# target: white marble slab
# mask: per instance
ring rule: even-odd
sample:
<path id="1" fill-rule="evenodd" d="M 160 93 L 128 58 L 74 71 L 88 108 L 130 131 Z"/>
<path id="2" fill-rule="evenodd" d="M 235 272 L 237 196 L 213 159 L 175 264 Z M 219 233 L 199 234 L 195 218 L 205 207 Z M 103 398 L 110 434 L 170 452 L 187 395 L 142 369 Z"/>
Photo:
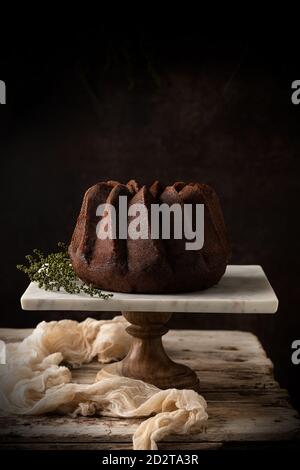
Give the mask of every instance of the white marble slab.
<path id="1" fill-rule="evenodd" d="M 86 294 L 69 294 L 65 292 L 50 292 L 39 288 L 36 283 L 31 283 L 21 298 L 21 305 L 24 310 L 44 310 L 87 311 L 139 311 L 152 312 L 161 311 L 205 313 L 276 313 L 278 306 L 278 300 L 261 266 L 255 265 L 229 265 L 225 274 L 218 285 L 204 291 L 166 295 L 113 293 L 113 297 L 106 300 L 91 297 Z"/>

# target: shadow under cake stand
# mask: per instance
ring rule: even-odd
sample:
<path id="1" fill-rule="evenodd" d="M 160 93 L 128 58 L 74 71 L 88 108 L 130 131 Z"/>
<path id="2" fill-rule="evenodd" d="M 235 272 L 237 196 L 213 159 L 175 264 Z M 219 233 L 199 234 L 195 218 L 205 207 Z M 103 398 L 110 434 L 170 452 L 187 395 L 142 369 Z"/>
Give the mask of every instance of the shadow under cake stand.
<path id="1" fill-rule="evenodd" d="M 254 313 L 271 314 L 276 312 L 278 307 L 278 300 L 261 266 L 255 265 L 229 265 L 223 277 L 217 285 L 207 290 L 196 292 L 165 295 L 113 293 L 113 297 L 106 299 L 91 297 L 86 294 L 69 294 L 63 291 L 53 292 L 40 289 L 36 283 L 31 283 L 21 298 L 21 305 L 24 310 L 96 311 L 121 311 L 123 315 L 130 324 L 126 330 L 133 338 L 130 349 L 126 357 L 113 367 L 119 374 L 151 383 L 162 389 L 171 388 L 189 388 L 199 391 L 199 381 L 194 371 L 186 366 L 172 361 L 166 353 L 162 343 L 162 337 L 168 330 L 166 324 L 171 317 L 173 312 L 192 313 Z"/>

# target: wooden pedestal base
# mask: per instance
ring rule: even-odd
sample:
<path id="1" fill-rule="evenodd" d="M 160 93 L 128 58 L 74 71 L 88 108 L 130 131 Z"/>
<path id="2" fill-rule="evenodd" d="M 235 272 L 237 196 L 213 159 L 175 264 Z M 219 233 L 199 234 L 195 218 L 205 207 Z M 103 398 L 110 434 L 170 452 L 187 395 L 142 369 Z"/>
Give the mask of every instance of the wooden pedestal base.
<path id="1" fill-rule="evenodd" d="M 148 383 L 153 384 L 162 389 L 173 388 L 186 389 L 193 389 L 199 392 L 199 381 L 194 371 L 182 364 L 175 363 L 169 358 L 164 349 L 161 337 L 169 330 L 165 325 L 172 315 L 172 313 L 144 312 L 122 312 L 123 315 L 131 325 L 126 330 L 133 338 L 130 350 L 125 358 L 118 363 L 118 370 L 121 375 L 142 380 Z"/>

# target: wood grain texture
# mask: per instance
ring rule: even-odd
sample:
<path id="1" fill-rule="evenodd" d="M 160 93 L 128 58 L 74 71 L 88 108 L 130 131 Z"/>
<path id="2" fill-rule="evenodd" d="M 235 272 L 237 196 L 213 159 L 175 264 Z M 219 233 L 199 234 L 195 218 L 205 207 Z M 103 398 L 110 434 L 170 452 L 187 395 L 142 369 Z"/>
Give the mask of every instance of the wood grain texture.
<path id="1" fill-rule="evenodd" d="M 130 324 L 125 330 L 132 336 L 131 346 L 129 351 L 125 358 L 117 364 L 120 375 L 141 380 L 145 382 L 153 384 L 161 389 L 167 389 L 175 387 L 179 389 L 194 389 L 196 392 L 200 390 L 199 380 L 196 373 L 192 369 L 186 365 L 181 363 L 177 363 L 170 359 L 165 350 L 162 343 L 162 336 L 169 332 L 165 324 L 169 321 L 173 313 L 167 312 L 153 312 L 146 314 L 143 312 L 122 312 L 123 315 Z"/>
<path id="2" fill-rule="evenodd" d="M 173 359 L 193 368 L 201 378 L 201 392 L 208 402 L 209 419 L 206 428 L 202 433 L 185 436 L 172 436 L 159 445 L 161 449 L 217 449 L 224 447 L 257 443 L 274 447 L 281 442 L 298 442 L 300 433 L 300 421 L 297 412 L 290 406 L 288 393 L 274 380 L 272 362 L 268 359 L 257 338 L 249 333 L 234 331 L 208 331 L 182 330 L 169 332 L 164 338 L 165 349 Z M 5 416 L 3 413 L 0 417 L 0 447 L 4 448 L 101 449 L 124 449 L 131 448 L 132 434 L 140 421 L 136 419 L 126 419 L 91 417 L 82 417 L 74 419 L 66 416 L 48 415 L 34 417 L 26 416 Z M 92 382 L 101 366 L 97 361 L 73 371 L 73 380 L 84 383 Z M 17 341 L 30 333 L 30 330 L 7 330 L 0 330 L 1 340 Z"/>

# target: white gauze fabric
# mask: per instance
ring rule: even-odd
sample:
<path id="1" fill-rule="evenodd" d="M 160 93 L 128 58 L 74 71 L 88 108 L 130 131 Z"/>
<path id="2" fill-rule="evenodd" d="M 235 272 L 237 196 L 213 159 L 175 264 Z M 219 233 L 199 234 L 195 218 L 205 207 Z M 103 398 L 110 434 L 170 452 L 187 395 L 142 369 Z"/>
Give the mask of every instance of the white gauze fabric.
<path id="1" fill-rule="evenodd" d="M 89 318 L 82 322 L 67 320 L 40 323 L 31 334 L 20 343 L 10 343 L 6 345 L 6 365 L 0 367 L 0 408 L 5 412 L 34 415 L 52 412 L 84 416 L 97 415 L 127 418 L 151 417 L 142 422 L 133 435 L 133 448 L 137 450 L 156 450 L 158 442 L 171 433 L 184 434 L 201 431 L 208 417 L 206 410 L 207 406 L 204 398 L 192 390 L 179 390 L 175 389 L 163 390 L 142 381 L 119 376 L 110 371 L 101 370 L 92 384 L 73 383 L 71 369 L 60 363 L 65 363 L 72 367 L 78 367 L 96 358 L 99 362 L 106 363 L 122 359 L 128 352 L 131 340 L 125 329 L 128 324 L 124 317 L 118 316 L 111 320 L 99 321 Z"/>

